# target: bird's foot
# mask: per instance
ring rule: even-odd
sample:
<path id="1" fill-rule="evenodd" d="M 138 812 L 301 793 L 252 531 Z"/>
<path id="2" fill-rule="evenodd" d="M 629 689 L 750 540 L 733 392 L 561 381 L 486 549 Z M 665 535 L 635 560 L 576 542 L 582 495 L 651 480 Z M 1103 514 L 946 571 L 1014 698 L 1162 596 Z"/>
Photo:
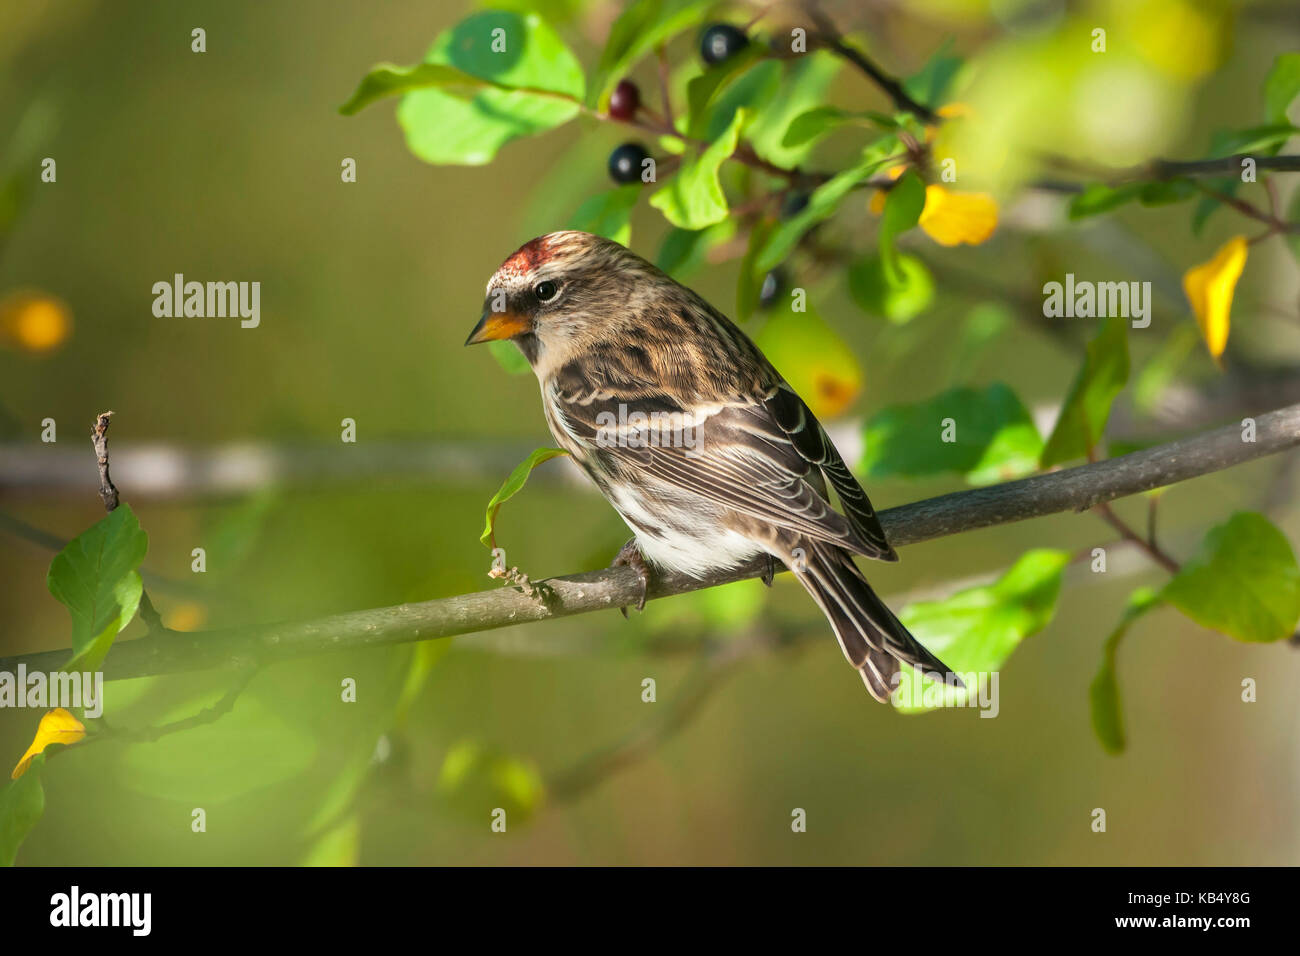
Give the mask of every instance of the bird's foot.
<path id="1" fill-rule="evenodd" d="M 766 587 L 772 587 L 775 573 L 775 561 L 772 555 L 768 554 L 763 554 L 764 564 L 764 568 L 760 576 L 760 578 Z"/>
<path id="2" fill-rule="evenodd" d="M 639 612 L 644 610 L 650 578 L 649 566 L 636 543 L 636 539 L 632 538 L 626 543 L 612 562 L 612 567 L 627 566 L 633 569 L 637 573 L 640 584 L 640 595 L 636 607 Z M 628 616 L 627 607 L 620 607 L 620 612 L 626 620 Z"/>

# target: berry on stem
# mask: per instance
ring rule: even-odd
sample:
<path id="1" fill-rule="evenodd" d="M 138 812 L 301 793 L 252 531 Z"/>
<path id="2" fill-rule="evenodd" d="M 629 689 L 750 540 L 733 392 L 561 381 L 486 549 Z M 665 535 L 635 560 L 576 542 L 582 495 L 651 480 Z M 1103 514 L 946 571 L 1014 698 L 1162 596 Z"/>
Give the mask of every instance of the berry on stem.
<path id="1" fill-rule="evenodd" d="M 771 308 L 774 303 L 787 284 L 784 268 L 778 266 L 765 275 L 760 291 L 758 303 L 760 308 L 765 309 Z"/>
<path id="2" fill-rule="evenodd" d="M 608 171 L 610 176 L 616 183 L 626 184 L 640 181 L 644 161 L 650 156 L 642 145 L 636 142 L 626 142 L 614 149 L 608 158 Z"/>
<path id="3" fill-rule="evenodd" d="M 640 95 L 639 90 L 635 83 L 625 79 L 619 82 L 611 95 L 608 111 L 610 116 L 616 119 L 626 121 L 632 120 L 640 106 Z"/>
<path id="4" fill-rule="evenodd" d="M 733 25 L 725 23 L 716 23 L 707 27 L 701 36 L 700 54 L 706 65 L 717 65 L 736 55 L 748 45 L 748 39 L 743 31 Z"/>

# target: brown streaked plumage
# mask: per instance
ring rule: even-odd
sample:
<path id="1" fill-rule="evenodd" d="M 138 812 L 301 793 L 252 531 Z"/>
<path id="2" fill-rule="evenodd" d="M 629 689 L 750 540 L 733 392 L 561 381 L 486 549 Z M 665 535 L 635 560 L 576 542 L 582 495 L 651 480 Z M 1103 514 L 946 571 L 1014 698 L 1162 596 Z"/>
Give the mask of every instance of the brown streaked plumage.
<path id="1" fill-rule="evenodd" d="M 567 231 L 532 239 L 508 258 L 489 281 L 483 317 L 466 344 L 504 338 L 515 341 L 539 377 L 547 422 L 558 444 L 570 452 L 632 529 L 637 552 L 653 564 L 701 577 L 712 570 L 735 567 L 765 553 L 787 564 L 826 614 L 846 655 L 876 699 L 887 701 L 902 662 L 942 675 L 949 670 L 915 639 L 869 587 L 851 556 L 897 561 L 868 498 L 811 412 L 745 334 L 699 296 L 619 244 L 586 233 Z M 839 499 L 842 514 L 829 504 L 828 483 Z M 620 556 L 639 564 L 637 553 Z"/>

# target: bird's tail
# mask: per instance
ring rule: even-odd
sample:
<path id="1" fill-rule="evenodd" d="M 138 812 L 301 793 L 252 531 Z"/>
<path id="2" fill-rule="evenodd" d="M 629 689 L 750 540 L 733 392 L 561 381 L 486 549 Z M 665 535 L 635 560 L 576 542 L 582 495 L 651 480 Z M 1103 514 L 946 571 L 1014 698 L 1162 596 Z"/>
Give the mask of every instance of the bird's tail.
<path id="1" fill-rule="evenodd" d="M 830 622 L 847 660 L 859 671 L 868 690 L 877 701 L 886 702 L 894 689 L 901 662 L 909 664 L 928 674 L 938 674 L 962 684 L 946 665 L 922 646 L 874 592 L 848 553 L 835 546 L 818 542 L 809 544 L 802 556 L 790 563 L 797 577 L 821 608 Z"/>

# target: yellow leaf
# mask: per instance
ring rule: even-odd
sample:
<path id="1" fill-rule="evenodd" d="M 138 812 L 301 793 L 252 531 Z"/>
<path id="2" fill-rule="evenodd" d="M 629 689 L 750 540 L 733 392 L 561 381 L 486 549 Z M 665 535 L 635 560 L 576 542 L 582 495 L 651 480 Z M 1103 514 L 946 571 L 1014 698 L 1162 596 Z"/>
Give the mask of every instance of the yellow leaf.
<path id="1" fill-rule="evenodd" d="M 50 351 L 62 344 L 71 332 L 71 313 L 67 305 L 57 298 L 38 292 L 16 292 L 0 301 L 0 335 L 21 350 L 36 354 Z"/>
<path id="2" fill-rule="evenodd" d="M 1244 236 L 1236 236 L 1223 245 L 1211 260 L 1187 270 L 1183 278 L 1183 286 L 1210 354 L 1218 362 L 1225 349 L 1229 333 L 1231 306 L 1236 284 L 1243 270 L 1247 255 L 1247 243 Z"/>
<path id="3" fill-rule="evenodd" d="M 17 779 L 25 773 L 35 756 L 41 753 L 52 744 L 72 744 L 86 737 L 84 725 L 65 709 L 57 708 L 46 713 L 41 719 L 33 742 L 14 769 L 11 775 L 11 779 Z"/>
<path id="4" fill-rule="evenodd" d="M 917 224 L 935 241 L 946 246 L 954 246 L 963 243 L 977 245 L 987 240 L 997 227 L 998 209 L 995 199 L 985 193 L 965 193 L 951 192 L 940 185 L 929 185 L 926 189 L 926 203 Z"/>

